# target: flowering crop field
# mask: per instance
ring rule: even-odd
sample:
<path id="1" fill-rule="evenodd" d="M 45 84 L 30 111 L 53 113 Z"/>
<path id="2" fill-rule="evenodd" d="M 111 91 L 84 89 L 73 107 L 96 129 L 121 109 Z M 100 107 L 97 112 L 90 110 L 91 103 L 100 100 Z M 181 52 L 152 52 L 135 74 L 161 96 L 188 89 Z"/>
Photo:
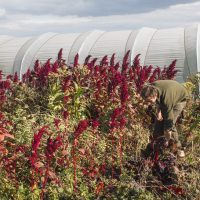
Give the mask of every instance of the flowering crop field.
<path id="1" fill-rule="evenodd" d="M 184 199 L 191 200 L 200 198 L 200 171 L 199 167 L 200 161 L 200 106 L 197 94 L 198 88 L 194 87 L 199 84 L 199 75 L 193 77 L 184 84 L 192 96 L 184 113 L 184 117 L 180 118 L 177 124 L 181 139 L 185 147 L 186 157 L 182 159 L 178 159 L 170 154 L 167 149 L 160 151 L 152 146 L 160 144 L 152 144 L 150 140 L 154 115 L 153 110 L 144 106 L 139 94 L 145 83 L 161 79 L 174 79 L 177 72 L 175 59 L 169 66 L 164 68 L 140 65 L 139 55 L 135 57 L 133 64 L 128 63 L 130 51 L 125 55 L 122 63 L 115 63 L 115 53 L 109 59 L 106 55 L 97 65 L 97 59 L 88 56 L 82 66 L 78 62 L 78 55 L 76 55 L 73 66 L 67 66 L 62 58 L 62 48 L 55 63 L 50 60 L 43 64 L 36 60 L 34 70 L 28 70 L 23 76 L 22 80 L 19 80 L 17 74 L 3 78 L 1 72 L 0 83 L 0 195 L 0 200 L 43 199 L 62 200 L 74 199 L 78 200 L 89 199 L 149 199 Z M 178 166 L 179 171 L 173 174 L 171 170 L 173 166 Z"/>

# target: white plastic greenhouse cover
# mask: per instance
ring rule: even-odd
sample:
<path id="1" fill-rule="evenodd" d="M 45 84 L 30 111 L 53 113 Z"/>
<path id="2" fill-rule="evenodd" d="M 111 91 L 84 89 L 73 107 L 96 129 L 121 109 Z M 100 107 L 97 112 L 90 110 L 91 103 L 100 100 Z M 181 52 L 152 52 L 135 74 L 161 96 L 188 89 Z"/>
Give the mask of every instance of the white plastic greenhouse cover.
<path id="1" fill-rule="evenodd" d="M 100 61 L 103 56 L 108 55 L 109 59 L 114 52 L 116 56 L 116 61 L 122 62 L 123 57 L 128 50 L 130 50 L 130 63 L 132 63 L 134 58 L 137 54 L 141 54 L 140 59 L 142 65 L 150 65 L 163 67 L 169 65 L 174 59 L 178 59 L 176 66 L 179 71 L 176 79 L 180 82 L 183 82 L 187 76 L 200 72 L 200 26 L 197 24 L 183 28 L 157 29 L 147 28 L 143 28 L 136 30 L 129 30 L 108 32 L 97 30 L 81 33 L 68 33 L 64 34 L 52 33 L 47 33 L 37 37 L 12 37 L 4 35 L 0 36 L 0 70 L 2 70 L 5 75 L 18 73 L 21 78 L 28 68 L 32 69 L 36 60 L 38 59 L 42 62 L 45 62 L 48 58 L 52 58 L 52 61 L 55 60 L 60 49 L 63 48 L 63 57 L 68 65 L 72 64 L 75 56 L 78 52 L 79 56 L 79 63 L 82 64 L 88 55 L 95 57 Z"/>

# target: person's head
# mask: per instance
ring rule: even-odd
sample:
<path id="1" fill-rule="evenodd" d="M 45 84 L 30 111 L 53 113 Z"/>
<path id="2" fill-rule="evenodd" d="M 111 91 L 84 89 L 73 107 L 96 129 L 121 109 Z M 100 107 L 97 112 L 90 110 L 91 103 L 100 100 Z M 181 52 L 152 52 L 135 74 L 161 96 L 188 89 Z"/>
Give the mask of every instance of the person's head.
<path id="1" fill-rule="evenodd" d="M 141 94 L 140 94 L 143 99 L 144 99 L 147 104 L 154 104 L 156 101 L 158 96 L 158 92 L 156 88 L 150 85 L 147 85 L 146 87 L 145 85 L 141 92 Z"/>

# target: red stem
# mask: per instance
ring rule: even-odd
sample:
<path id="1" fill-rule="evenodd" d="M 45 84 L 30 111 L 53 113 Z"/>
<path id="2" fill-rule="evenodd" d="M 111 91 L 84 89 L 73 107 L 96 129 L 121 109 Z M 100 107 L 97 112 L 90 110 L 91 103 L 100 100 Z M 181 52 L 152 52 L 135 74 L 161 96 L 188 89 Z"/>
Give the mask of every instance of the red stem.
<path id="1" fill-rule="evenodd" d="M 74 139 L 72 150 L 73 166 L 74 168 L 74 191 L 76 194 L 76 187 L 77 183 L 76 176 L 76 162 L 75 149 L 76 143 L 75 145 L 75 141 Z"/>
<path id="2" fill-rule="evenodd" d="M 112 150 L 112 179 L 114 178 L 114 155 L 113 154 L 114 154 Z M 114 147 L 114 137 L 112 132 L 112 147 Z"/>
<path id="3" fill-rule="evenodd" d="M 120 171 L 122 174 L 122 145 L 123 139 L 123 135 L 120 135 L 119 146 L 120 162 Z"/>

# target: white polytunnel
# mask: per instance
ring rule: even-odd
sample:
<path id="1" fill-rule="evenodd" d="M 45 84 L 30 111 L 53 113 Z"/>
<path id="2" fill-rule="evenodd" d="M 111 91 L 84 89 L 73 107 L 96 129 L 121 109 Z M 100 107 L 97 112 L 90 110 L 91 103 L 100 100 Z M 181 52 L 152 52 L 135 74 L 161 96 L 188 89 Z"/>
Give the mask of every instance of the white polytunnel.
<path id="1" fill-rule="evenodd" d="M 131 64 L 137 54 L 141 54 L 140 57 L 141 65 L 152 65 L 155 67 L 159 66 L 161 67 L 168 66 L 175 58 L 177 61 L 176 67 L 179 71 L 177 75 L 177 80 L 182 83 L 187 77 L 200 71 L 200 24 L 180 28 L 157 29 L 145 27 L 137 30 L 109 31 L 111 32 L 97 30 L 81 33 L 68 33 L 64 34 L 54 33 L 46 33 L 36 37 L 16 37 L 0 35 L 0 68 L 5 76 L 17 72 L 20 78 L 29 68 L 32 69 L 36 60 L 38 59 L 42 62 L 44 62 L 51 57 L 53 62 L 57 57 L 59 50 L 63 47 L 63 57 L 68 65 L 72 64 L 75 56 L 78 52 L 79 56 L 79 63 L 82 64 L 87 56 L 90 55 L 100 61 L 103 56 L 108 55 L 109 59 L 115 52 L 116 61 L 122 62 L 123 57 L 128 50 L 130 50 L 130 62 Z"/>

